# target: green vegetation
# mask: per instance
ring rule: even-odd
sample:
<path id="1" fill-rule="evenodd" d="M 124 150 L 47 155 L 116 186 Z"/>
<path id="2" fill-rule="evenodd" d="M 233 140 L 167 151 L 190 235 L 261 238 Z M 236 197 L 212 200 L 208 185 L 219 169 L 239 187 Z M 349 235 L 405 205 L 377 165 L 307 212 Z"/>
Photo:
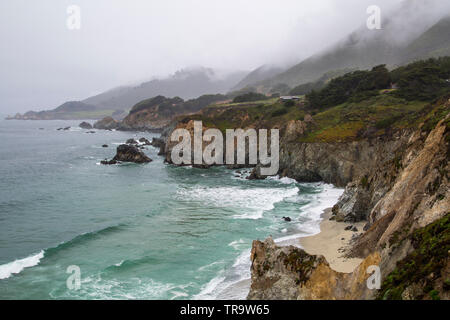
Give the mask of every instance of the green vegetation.
<path id="1" fill-rule="evenodd" d="M 285 95 L 290 94 L 291 89 L 287 84 L 281 83 L 282 84 L 278 84 L 272 87 L 270 91 L 270 94 L 275 95 Z"/>
<path id="2" fill-rule="evenodd" d="M 401 67 L 391 72 L 392 81 L 397 84 L 399 88 L 395 93 L 396 96 L 406 99 L 410 101 L 413 100 L 430 101 L 450 92 L 450 57 L 443 57 L 445 58 L 431 59 L 424 61 L 419 61 L 403 67 Z"/>
<path id="3" fill-rule="evenodd" d="M 297 138 L 297 142 L 344 142 L 392 134 L 396 130 L 421 127 L 425 131 L 431 131 L 440 120 L 444 119 L 450 110 L 450 93 L 438 99 L 421 100 L 404 94 L 402 86 L 391 88 L 391 80 L 396 79 L 403 79 L 410 76 L 409 70 L 419 70 L 423 65 L 436 64 L 446 64 L 445 59 L 437 59 L 415 64 L 390 72 L 382 65 L 374 68 L 370 71 L 362 71 L 352 72 L 329 81 L 327 85 L 322 90 L 310 93 L 299 102 L 283 102 L 276 98 L 270 98 L 256 93 L 244 94 L 244 98 L 238 97 L 231 103 L 212 104 L 202 109 L 202 113 L 185 117 L 186 122 L 190 119 L 202 120 L 206 126 L 218 128 L 223 131 L 227 128 L 284 128 L 290 120 L 304 120 L 306 115 L 312 115 L 312 121 L 308 122 L 307 129 L 302 136 Z M 424 67 L 420 73 L 429 72 L 428 67 Z M 313 104 L 322 101 L 317 106 Z"/>
<path id="4" fill-rule="evenodd" d="M 259 101 L 264 100 L 269 98 L 266 95 L 258 93 L 252 92 L 250 92 L 236 97 L 233 99 L 233 103 L 251 102 L 255 101 Z"/>
<path id="5" fill-rule="evenodd" d="M 320 86 L 320 83 L 307 84 L 296 88 L 292 91 L 299 94 L 312 89 L 307 95 L 308 107 L 313 110 L 325 110 L 331 107 L 347 102 L 360 102 L 382 94 L 389 94 L 410 101 L 431 101 L 446 94 L 450 93 L 450 57 L 442 57 L 444 58 L 431 59 L 424 61 L 419 61 L 389 72 L 384 65 L 377 66 L 370 71 L 358 71 L 352 72 L 332 80 L 322 89 L 318 90 L 313 87 Z M 388 123 L 379 123 L 381 127 L 390 125 Z M 392 83 L 397 90 L 390 90 Z"/>
<path id="6" fill-rule="evenodd" d="M 434 300 L 439 300 L 439 292 L 436 286 L 437 282 L 443 282 L 444 291 L 449 289 L 445 284 L 449 279 L 441 279 L 441 272 L 448 262 L 448 253 L 450 249 L 450 214 L 447 215 L 424 228 L 416 230 L 409 238 L 414 248 L 413 252 L 409 254 L 406 258 L 397 263 L 396 269 L 386 277 L 378 296 L 378 299 L 387 299 L 398 300 L 402 299 L 402 294 L 407 287 L 413 284 L 419 285 L 423 290 L 423 298 L 427 297 Z"/>
<path id="7" fill-rule="evenodd" d="M 309 94 L 313 91 L 318 91 L 325 87 L 325 82 L 318 80 L 320 81 L 314 82 L 312 82 L 300 85 L 292 89 L 289 93 L 291 95 L 304 95 Z"/>
<path id="8" fill-rule="evenodd" d="M 157 96 L 153 98 L 142 101 L 137 104 L 131 109 L 130 114 L 133 114 L 145 110 L 151 110 L 156 111 L 156 107 L 159 115 L 168 117 L 176 114 L 196 112 L 205 107 L 213 103 L 220 101 L 226 100 L 228 98 L 226 96 L 219 94 L 215 95 L 203 95 L 198 98 L 185 101 L 179 97 L 171 98 L 167 98 L 163 96 Z"/>
<path id="9" fill-rule="evenodd" d="M 306 95 L 310 109 L 324 110 L 330 107 L 347 102 L 357 102 L 362 101 L 370 97 L 378 95 L 379 90 L 390 87 L 391 79 L 389 72 L 383 64 L 374 68 L 370 71 L 356 71 L 334 79 L 320 91 L 313 91 Z"/>
<path id="10" fill-rule="evenodd" d="M 414 115 L 425 108 L 428 105 L 424 102 L 409 102 L 402 99 L 387 95 L 379 95 L 357 103 L 344 103 L 314 115 L 315 124 L 300 141 L 305 142 L 341 142 L 360 139 L 368 135 L 372 136 L 377 136 L 385 134 L 394 129 L 399 129 L 417 126 L 419 119 L 414 119 Z"/>
<path id="11" fill-rule="evenodd" d="M 131 109 L 130 114 L 136 113 L 143 110 L 160 105 L 164 108 L 170 106 L 174 104 L 179 104 L 183 102 L 182 98 L 177 97 L 172 99 L 169 99 L 163 96 L 157 96 L 149 99 L 145 100 L 144 100 L 138 103 Z"/>
<path id="12" fill-rule="evenodd" d="M 288 120 L 303 120 L 306 112 L 298 107 L 288 107 L 276 98 L 272 99 L 245 103 L 237 103 L 213 105 L 207 107 L 203 109 L 201 114 L 191 115 L 183 118 L 182 121 L 197 120 L 201 120 L 205 126 L 218 128 L 224 132 L 228 128 L 245 128 L 250 126 L 258 128 L 271 128 L 275 126 L 282 127 Z"/>

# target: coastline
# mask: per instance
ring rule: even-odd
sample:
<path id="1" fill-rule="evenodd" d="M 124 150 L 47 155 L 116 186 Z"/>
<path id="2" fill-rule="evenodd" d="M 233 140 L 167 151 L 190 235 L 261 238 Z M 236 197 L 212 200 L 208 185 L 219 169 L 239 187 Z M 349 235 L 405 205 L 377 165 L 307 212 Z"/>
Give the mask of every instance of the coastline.
<path id="1" fill-rule="evenodd" d="M 324 256 L 332 269 L 338 272 L 345 273 L 352 273 L 364 259 L 352 258 L 346 258 L 344 249 L 349 246 L 349 243 L 353 236 L 362 234 L 365 222 L 353 223 L 338 222 L 329 219 L 332 215 L 332 208 L 327 208 L 321 213 L 320 232 L 311 236 L 303 236 L 299 234 L 296 238 L 280 241 L 275 240 L 276 244 L 280 246 L 295 246 L 305 250 L 308 254 Z M 232 284 L 221 292 L 216 298 L 220 300 L 238 299 L 242 297 L 242 291 L 248 292 L 251 284 L 251 278 L 244 279 Z M 350 226 L 354 226 L 358 229 L 358 233 L 348 230 L 344 230 Z"/>
<path id="2" fill-rule="evenodd" d="M 320 233 L 312 236 L 303 237 L 298 239 L 298 244 L 308 253 L 314 255 L 323 255 L 330 265 L 333 270 L 344 273 L 352 273 L 362 261 L 362 259 L 352 258 L 346 258 L 344 255 L 345 248 L 349 246 L 350 241 L 354 235 L 358 235 L 363 233 L 363 228 L 366 222 L 350 223 L 338 222 L 330 220 L 332 208 L 327 208 L 322 215 L 322 220 L 320 224 Z M 350 226 L 354 226 L 359 230 L 356 232 L 345 229 Z"/>

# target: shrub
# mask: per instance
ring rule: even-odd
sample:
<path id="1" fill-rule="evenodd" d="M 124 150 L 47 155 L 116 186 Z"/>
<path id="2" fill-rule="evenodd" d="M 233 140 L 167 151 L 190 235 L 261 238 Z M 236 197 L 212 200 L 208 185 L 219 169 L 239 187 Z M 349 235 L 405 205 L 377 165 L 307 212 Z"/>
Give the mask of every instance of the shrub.
<path id="1" fill-rule="evenodd" d="M 390 87 L 391 79 L 389 72 L 383 64 L 379 66 L 375 67 L 370 71 L 358 71 L 352 72 L 340 77 L 331 80 L 329 84 L 319 91 L 313 90 L 308 94 L 306 95 L 310 108 L 319 109 L 326 109 L 333 106 L 341 104 L 348 101 L 357 102 L 378 94 L 378 91 Z"/>
<path id="2" fill-rule="evenodd" d="M 258 93 L 252 92 L 250 92 L 236 97 L 233 99 L 233 103 L 239 103 L 246 102 L 259 101 L 268 99 L 268 97 L 266 95 Z"/>
<path id="3" fill-rule="evenodd" d="M 279 109 L 274 111 L 275 112 L 272 112 L 271 116 L 274 117 L 278 117 L 284 115 L 288 113 L 288 109 L 287 111 L 284 107 L 283 109 Z"/>

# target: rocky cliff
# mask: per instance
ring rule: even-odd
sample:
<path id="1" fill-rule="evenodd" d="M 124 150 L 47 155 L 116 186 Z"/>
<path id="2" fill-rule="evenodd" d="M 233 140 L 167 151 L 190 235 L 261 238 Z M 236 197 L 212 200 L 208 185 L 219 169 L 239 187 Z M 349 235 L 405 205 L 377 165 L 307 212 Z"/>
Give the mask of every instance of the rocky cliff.
<path id="1" fill-rule="evenodd" d="M 355 219 L 368 218 L 367 231 L 354 241 L 348 250 L 346 255 L 365 259 L 358 268 L 350 274 L 339 273 L 331 269 L 324 257 L 310 255 L 297 247 L 277 247 L 270 238 L 264 242 L 254 241 L 252 251 L 252 284 L 248 299 L 371 299 L 375 298 L 390 299 L 449 299 L 450 254 L 450 214 L 448 162 L 449 155 L 450 117 L 448 114 L 431 132 L 422 129 L 412 132 L 406 132 L 389 143 L 389 149 L 398 144 L 391 156 L 381 160 L 375 161 L 362 172 L 362 176 L 348 185 L 344 194 L 334 209 L 335 219 Z M 383 284 L 380 290 L 369 289 L 366 283 L 370 275 L 366 271 L 371 264 L 380 267 Z M 361 151 L 365 153 L 374 146 Z M 450 100 L 445 106 L 450 106 Z"/>
<path id="2" fill-rule="evenodd" d="M 273 99 L 248 103 L 214 105 L 203 109 L 198 113 L 176 119 L 162 135 L 161 152 L 171 164 L 171 149 L 176 143 L 167 140 L 175 128 L 185 128 L 192 134 L 193 120 L 202 121 L 204 128 L 217 128 L 223 133 L 228 129 L 279 129 L 280 143 L 279 175 L 293 178 L 300 182 L 324 181 L 345 188 L 345 192 L 333 208 L 331 219 L 340 222 L 365 222 L 364 232 L 352 239 L 345 251 L 346 257 L 362 259 L 362 264 L 353 273 L 345 274 L 334 271 L 323 257 L 310 255 L 297 248 L 279 248 L 270 241 L 253 243 L 252 289 L 248 298 L 287 299 L 329 299 L 405 298 L 422 299 L 448 298 L 449 270 L 448 260 L 450 247 L 448 216 L 450 212 L 448 166 L 449 153 L 450 91 L 448 80 L 450 73 L 450 57 L 414 63 L 390 72 L 382 66 L 363 72 L 353 72 L 333 80 L 319 92 L 311 92 L 302 100 L 296 102 Z M 380 268 L 383 285 L 380 291 L 369 289 L 365 282 L 369 276 L 366 268 L 369 264 Z M 258 164 L 252 173 L 251 178 L 261 178 Z M 398 88 L 391 88 L 389 79 L 398 82 Z"/>
<path id="3" fill-rule="evenodd" d="M 432 104 L 422 105 L 415 112 L 408 111 L 403 119 L 381 130 L 370 124 L 357 128 L 351 135 L 329 138 L 330 134 L 347 126 L 347 121 L 328 130 L 326 141 L 317 137 L 320 132 L 324 136 L 322 115 L 301 114 L 302 120 L 290 120 L 274 117 L 270 106 L 218 107 L 204 110 L 199 114 L 174 120 L 162 133 L 161 152 L 170 164 L 170 151 L 175 144 L 167 139 L 175 128 L 186 128 L 192 133 L 193 120 L 202 120 L 206 127 L 215 127 L 221 129 L 224 123 L 233 128 L 255 128 L 274 127 L 280 129 L 280 175 L 291 177 L 301 182 L 323 181 L 345 187 L 345 191 L 333 209 L 333 220 L 347 222 L 366 221 L 365 232 L 353 241 L 345 253 L 349 257 L 363 258 L 363 262 L 353 273 L 345 274 L 334 271 L 323 257 L 310 255 L 296 247 L 277 247 L 270 239 L 263 242 L 254 241 L 252 253 L 252 284 L 249 299 L 349 299 L 398 298 L 426 299 L 448 297 L 449 253 L 449 227 L 441 228 L 437 234 L 427 230 L 433 222 L 441 225 L 450 211 L 448 171 L 449 148 L 450 98 L 446 97 Z M 370 275 L 367 271 L 367 266 L 380 266 L 383 283 L 381 291 L 368 289 L 366 282 Z M 423 274 L 419 276 L 410 270 L 411 276 L 404 280 L 398 276 L 398 267 L 407 265 L 412 260 Z M 439 243 L 445 253 L 439 254 L 435 249 L 427 248 L 426 253 L 433 262 L 432 266 L 427 266 L 427 261 L 417 260 L 417 252 L 428 246 Z M 262 109 L 271 114 L 270 123 L 263 118 Z M 261 112 L 255 115 L 254 108 Z M 421 236 L 432 233 L 432 237 Z M 399 110 L 408 109 L 404 105 Z"/>

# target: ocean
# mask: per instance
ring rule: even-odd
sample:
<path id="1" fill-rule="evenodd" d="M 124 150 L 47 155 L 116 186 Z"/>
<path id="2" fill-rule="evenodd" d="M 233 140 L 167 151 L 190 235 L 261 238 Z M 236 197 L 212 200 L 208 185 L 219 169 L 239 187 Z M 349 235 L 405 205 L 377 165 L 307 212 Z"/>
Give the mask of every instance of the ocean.
<path id="1" fill-rule="evenodd" d="M 298 183 L 292 179 L 275 177 L 262 181 L 250 181 L 245 179 L 250 170 L 232 170 L 222 167 L 203 169 L 165 165 L 156 148 L 149 146 L 144 152 L 155 161 L 148 164 L 125 164 L 109 166 L 100 165 L 100 160 L 114 157 L 116 147 L 130 138 L 153 138 L 156 134 L 93 130 L 94 134 L 77 127 L 81 121 L 0 121 L 0 299 L 245 299 L 248 292 L 250 273 L 250 251 L 253 240 L 271 236 L 278 241 L 294 241 L 299 237 L 318 233 L 322 211 L 336 203 L 343 190 L 321 183 Z M 80 288 L 74 288 L 66 285 L 71 273 L 66 272 L 72 265 L 80 269 Z M 284 222 L 283 216 L 291 217 L 293 222 Z M 70 130 L 64 131 L 56 129 L 71 126 Z"/>

